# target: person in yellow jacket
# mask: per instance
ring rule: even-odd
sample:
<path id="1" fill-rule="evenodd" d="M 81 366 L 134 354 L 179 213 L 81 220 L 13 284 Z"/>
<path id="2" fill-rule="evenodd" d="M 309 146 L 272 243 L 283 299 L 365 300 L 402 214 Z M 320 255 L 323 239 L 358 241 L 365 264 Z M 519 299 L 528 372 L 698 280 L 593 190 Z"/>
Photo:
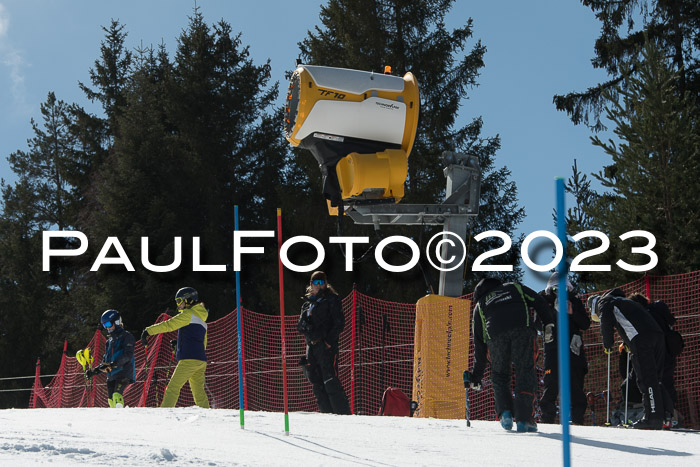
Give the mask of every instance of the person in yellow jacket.
<path id="1" fill-rule="evenodd" d="M 208 312 L 203 303 L 199 302 L 197 291 L 191 287 L 184 287 L 177 291 L 175 299 L 179 313 L 166 321 L 152 325 L 144 329 L 141 336 L 142 343 L 147 346 L 147 336 L 178 330 L 176 355 L 177 365 L 165 391 L 161 407 L 175 407 L 182 387 L 188 380 L 195 403 L 202 408 L 210 408 L 205 388 L 205 374 L 207 363 L 206 353 L 207 337 L 207 322 Z"/>

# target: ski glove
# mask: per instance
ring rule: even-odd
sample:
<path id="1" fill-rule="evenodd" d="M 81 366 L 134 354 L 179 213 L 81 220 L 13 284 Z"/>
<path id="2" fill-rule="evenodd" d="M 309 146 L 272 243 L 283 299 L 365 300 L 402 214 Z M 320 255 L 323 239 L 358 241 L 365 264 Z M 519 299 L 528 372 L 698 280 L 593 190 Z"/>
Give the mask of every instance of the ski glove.
<path id="1" fill-rule="evenodd" d="M 89 369 L 85 372 L 88 377 L 89 378 L 103 372 L 110 372 L 116 366 L 114 362 L 103 362 L 93 369 Z"/>
<path id="2" fill-rule="evenodd" d="M 544 343 L 548 344 L 552 342 L 554 338 L 554 324 L 546 324 L 544 330 Z"/>
<path id="3" fill-rule="evenodd" d="M 149 335 L 146 329 L 145 328 L 142 332 L 140 339 L 142 344 L 144 345 L 144 347 L 148 345 L 147 336 Z"/>
<path id="4" fill-rule="evenodd" d="M 479 391 L 483 388 L 482 387 L 481 381 L 474 381 L 470 382 L 470 387 L 472 390 Z"/>

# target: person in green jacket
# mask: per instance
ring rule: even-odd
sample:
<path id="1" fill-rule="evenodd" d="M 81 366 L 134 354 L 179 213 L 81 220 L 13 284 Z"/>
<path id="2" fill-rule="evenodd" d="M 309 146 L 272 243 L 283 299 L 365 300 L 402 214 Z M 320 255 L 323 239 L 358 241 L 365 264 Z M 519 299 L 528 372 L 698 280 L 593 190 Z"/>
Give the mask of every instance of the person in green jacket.
<path id="1" fill-rule="evenodd" d="M 208 311 L 199 300 L 197 291 L 191 287 L 184 287 L 177 291 L 175 299 L 179 313 L 166 321 L 152 325 L 144 329 L 141 336 L 142 343 L 147 346 L 147 336 L 178 330 L 176 355 L 177 365 L 165 391 L 161 407 L 175 407 L 182 387 L 188 381 L 195 403 L 201 408 L 210 408 L 205 388 L 205 374 L 207 363 L 206 353 L 207 337 L 207 325 Z"/>

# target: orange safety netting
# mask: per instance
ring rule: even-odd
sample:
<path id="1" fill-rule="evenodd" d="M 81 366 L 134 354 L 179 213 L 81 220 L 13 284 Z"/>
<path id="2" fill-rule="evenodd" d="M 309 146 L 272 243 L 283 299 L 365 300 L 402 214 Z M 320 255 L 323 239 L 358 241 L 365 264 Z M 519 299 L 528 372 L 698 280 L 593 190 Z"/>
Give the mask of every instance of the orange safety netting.
<path id="1" fill-rule="evenodd" d="M 416 305 L 383 301 L 354 291 L 342 300 L 347 325 L 341 337 L 339 366 L 340 378 L 350 401 L 353 414 L 379 414 L 382 393 L 388 387 L 399 388 L 411 398 L 413 381 Z M 700 331 L 700 271 L 674 276 L 645 276 L 620 288 L 628 293 L 640 292 L 655 300 L 664 300 L 678 320 L 675 327 L 685 339 L 685 349 L 678 358 L 676 372 L 677 408 L 683 416 L 683 427 L 700 428 L 700 356 L 698 351 Z M 244 408 L 248 410 L 283 411 L 282 356 L 280 318 L 242 309 Z M 208 335 L 206 386 L 212 408 L 239 408 L 239 393 L 237 315 L 235 311 L 209 324 Z M 87 382 L 77 359 L 64 355 L 57 373 L 47 386 L 42 385 L 38 367 L 30 407 L 107 407 L 105 375 L 100 375 Z M 150 337 L 147 350 L 137 341 L 135 353 L 137 381 L 126 388 L 124 395 L 127 406 L 157 407 L 160 403 L 167 383 L 176 365 L 170 347 L 170 340 L 177 336 L 174 332 Z M 305 350 L 303 338 L 296 330 L 297 311 L 285 318 L 289 411 L 316 411 L 317 407 L 310 387 L 297 364 Z M 599 425 L 606 421 L 607 357 L 603 352 L 598 323 L 594 323 L 584 336 L 589 367 L 584 390 L 596 396 L 592 414 L 591 406 L 586 413 L 586 423 Z M 496 419 L 488 366 L 481 392 L 469 391 L 471 419 Z M 616 358 L 612 360 L 610 391 L 611 408 L 624 398 Z M 95 365 L 101 360 L 105 341 L 101 331 L 97 331 L 88 346 L 95 357 Z M 178 406 L 194 405 L 187 383 L 180 394 Z M 537 362 L 540 381 L 537 398 L 542 394 L 542 341 L 538 338 L 540 351 Z M 470 367 L 474 343 L 470 340 L 469 357 Z M 453 352 L 466 352 L 468 349 L 454 349 Z M 169 318 L 164 313 L 157 321 Z M 585 303 L 587 296 L 580 296 Z"/>

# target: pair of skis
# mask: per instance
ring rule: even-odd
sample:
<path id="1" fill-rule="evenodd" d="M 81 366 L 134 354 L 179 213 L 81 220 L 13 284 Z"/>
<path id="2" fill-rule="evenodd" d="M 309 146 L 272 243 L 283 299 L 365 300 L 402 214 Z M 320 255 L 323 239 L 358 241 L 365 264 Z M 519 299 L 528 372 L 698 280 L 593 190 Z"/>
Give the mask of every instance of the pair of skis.
<path id="1" fill-rule="evenodd" d="M 93 367 L 94 358 L 91 354 L 89 348 L 88 348 L 78 350 L 76 354 L 76 358 L 78 362 L 81 366 L 83 370 L 85 381 L 86 391 L 88 388 L 88 379 L 90 379 L 90 391 L 92 388 L 92 382 L 91 375 Z"/>
<path id="2" fill-rule="evenodd" d="M 87 385 L 87 380 L 92 378 L 93 375 L 107 368 L 109 372 L 110 366 L 104 362 L 100 364 L 96 367 L 93 367 L 94 358 L 91 354 L 89 348 L 79 350 L 76 354 L 76 359 L 80 364 L 83 370 L 86 381 L 86 387 Z"/>

